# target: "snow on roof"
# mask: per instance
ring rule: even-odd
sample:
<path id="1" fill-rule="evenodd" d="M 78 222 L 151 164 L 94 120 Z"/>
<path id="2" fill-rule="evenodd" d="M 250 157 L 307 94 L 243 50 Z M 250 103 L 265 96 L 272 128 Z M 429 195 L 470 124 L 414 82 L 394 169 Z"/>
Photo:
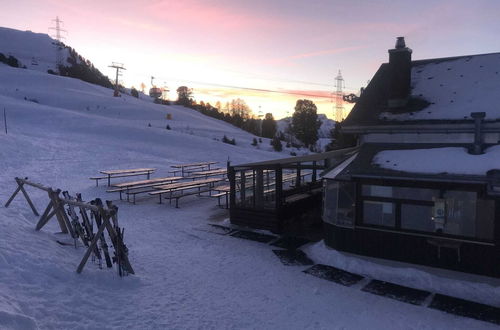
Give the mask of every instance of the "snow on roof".
<path id="1" fill-rule="evenodd" d="M 398 114 L 382 113 L 380 117 L 395 120 L 450 120 L 471 119 L 470 112 L 486 112 L 486 120 L 500 119 L 500 95 L 499 91 L 500 85 L 500 53 L 467 56 L 445 60 L 427 61 L 423 64 L 416 63 L 412 68 L 412 96 L 425 99 L 432 104 L 420 111 Z"/>
<path id="2" fill-rule="evenodd" d="M 445 173 L 449 174 L 472 175 L 486 175 L 486 172 L 492 169 L 500 169 L 500 146 L 497 145 L 486 149 L 484 154 L 480 155 L 475 155 L 469 154 L 467 148 L 457 147 L 453 147 L 422 149 L 400 150 L 387 150 L 377 153 L 373 159 L 373 164 L 378 165 L 382 168 L 406 172 L 430 174 L 440 174 Z"/>

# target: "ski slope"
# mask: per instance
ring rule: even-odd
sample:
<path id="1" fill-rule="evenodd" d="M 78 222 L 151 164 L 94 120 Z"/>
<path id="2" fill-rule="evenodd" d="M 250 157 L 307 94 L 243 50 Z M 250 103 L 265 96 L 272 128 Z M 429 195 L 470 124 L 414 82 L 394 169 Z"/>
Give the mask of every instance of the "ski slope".
<path id="1" fill-rule="evenodd" d="M 56 240 L 71 241 L 69 237 L 54 233 L 59 230 L 53 220 L 39 232 L 34 230 L 37 219 L 19 194 L 9 208 L 0 208 L 0 329 L 368 329 L 489 329 L 494 325 L 392 300 L 334 284 L 302 273 L 305 267 L 284 267 L 272 252 L 272 246 L 210 233 L 208 223 L 224 223 L 228 212 L 217 207 L 214 199 L 192 197 L 181 200 L 179 209 L 146 198 L 133 205 L 119 201 L 117 194 L 107 194 L 104 187 L 98 187 L 88 178 L 97 174 L 99 170 L 145 167 L 157 167 L 155 177 L 166 176 L 171 165 L 212 159 L 224 167 L 228 158 L 233 164 L 287 156 L 271 151 L 266 139 L 258 148 L 251 146 L 253 136 L 230 125 L 182 107 L 156 105 L 149 99 L 136 99 L 126 95 L 114 99 L 110 90 L 73 79 L 49 75 L 39 71 L 18 69 L 0 65 L 0 110 L 6 109 L 8 133 L 0 132 L 0 199 L 2 206 L 15 189 L 14 177 L 26 177 L 50 187 L 82 193 L 84 199 L 112 199 L 119 207 L 120 224 L 125 228 L 125 240 L 136 275 L 119 279 L 116 272 L 88 263 L 81 275 L 74 272 L 85 250 L 57 244 Z M 383 273 L 392 274 L 394 282 L 398 271 L 390 266 L 379 265 L 375 267 L 355 257 L 340 256 L 319 243 L 305 248 L 315 261 L 334 259 L 374 277 Z M 407 267 L 403 274 L 411 280 L 411 274 L 416 274 L 416 281 L 426 280 L 437 291 L 439 283 L 448 283 L 449 291 L 474 288 L 486 293 L 477 297 L 487 303 L 498 303 L 498 285 L 483 283 L 475 285 L 449 278 L 426 277 Z M 39 211 L 46 207 L 47 199 L 44 193 L 28 187 L 28 191 Z M 236 147 L 220 142 L 223 135 L 236 139 Z M 165 120 L 168 112 L 173 120 Z"/>

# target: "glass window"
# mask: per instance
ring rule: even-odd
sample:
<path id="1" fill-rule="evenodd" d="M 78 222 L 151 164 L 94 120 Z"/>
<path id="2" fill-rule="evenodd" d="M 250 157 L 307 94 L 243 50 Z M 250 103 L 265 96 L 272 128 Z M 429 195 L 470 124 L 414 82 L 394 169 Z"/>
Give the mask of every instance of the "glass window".
<path id="1" fill-rule="evenodd" d="M 393 189 L 394 187 L 389 186 L 369 185 L 363 185 L 362 190 L 362 194 L 365 196 L 383 197 L 387 197 L 388 198 L 393 197 Z"/>
<path id="2" fill-rule="evenodd" d="M 476 232 L 475 228 L 476 218 L 476 192 L 458 191 L 446 191 L 444 195 L 446 202 L 446 215 L 443 233 L 461 236 L 469 236 L 474 237 Z"/>
<path id="3" fill-rule="evenodd" d="M 416 200 L 427 201 L 431 201 L 435 198 L 439 198 L 439 190 L 429 189 L 418 188 L 400 187 L 395 187 L 395 197 L 401 199 Z"/>
<path id="4" fill-rule="evenodd" d="M 334 224 L 334 220 L 337 208 L 339 183 L 332 180 L 324 180 L 323 208 L 323 221 L 327 223 Z"/>
<path id="5" fill-rule="evenodd" d="M 421 231 L 432 232 L 434 231 L 434 224 L 432 220 L 432 207 L 428 206 L 409 204 L 401 204 L 401 228 L 405 229 Z"/>
<path id="6" fill-rule="evenodd" d="M 355 187 L 356 187 L 354 183 L 340 183 L 340 186 L 338 194 L 338 206 L 336 214 L 336 224 L 340 226 L 346 226 L 350 227 L 354 226 L 355 204 L 356 204 L 355 195 Z"/>
<path id="7" fill-rule="evenodd" d="M 363 185 L 362 192 L 364 196 L 381 197 L 403 199 L 414 200 L 431 201 L 435 198 L 439 197 L 439 190 L 418 188 L 402 187 L 383 186 L 377 185 Z"/>
<path id="8" fill-rule="evenodd" d="M 476 203 L 477 208 L 476 217 L 476 237 L 480 239 L 487 240 L 493 240 L 494 236 L 494 230 L 495 208 L 495 202 L 492 200 L 488 200 L 478 199 Z"/>
<path id="9" fill-rule="evenodd" d="M 366 224 L 395 227 L 395 204 L 386 202 L 368 201 L 364 200 L 363 203 L 363 222 Z"/>
<path id="10" fill-rule="evenodd" d="M 323 221 L 335 225 L 352 227 L 354 224 L 355 196 L 355 184 L 353 183 L 336 182 L 332 180 L 325 180 L 324 183 Z"/>

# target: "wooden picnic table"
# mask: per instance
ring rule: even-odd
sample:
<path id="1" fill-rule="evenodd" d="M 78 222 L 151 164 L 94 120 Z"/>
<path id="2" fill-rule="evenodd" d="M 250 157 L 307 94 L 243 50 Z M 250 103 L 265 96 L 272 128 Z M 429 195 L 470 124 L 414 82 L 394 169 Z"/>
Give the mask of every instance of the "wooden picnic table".
<path id="1" fill-rule="evenodd" d="M 122 193 L 127 193 L 127 201 L 129 201 L 129 193 L 135 192 L 133 193 L 134 200 L 135 205 L 135 195 L 141 193 L 152 191 L 151 189 L 155 186 L 174 182 L 179 181 L 183 177 L 165 177 L 161 178 L 157 178 L 153 179 L 143 180 L 121 183 L 113 184 L 114 189 L 108 190 L 106 192 L 119 192 L 120 196 L 120 200 L 122 200 Z"/>
<path id="2" fill-rule="evenodd" d="M 163 182 L 167 183 L 179 180 L 183 178 L 179 176 L 175 176 L 171 177 L 167 177 L 151 179 L 134 181 L 130 182 L 121 183 L 113 184 L 112 186 L 119 188 L 124 188 L 131 187 L 139 185 L 144 185 Z"/>
<path id="3" fill-rule="evenodd" d="M 101 174 L 105 174 L 105 176 L 99 177 L 93 177 L 89 178 L 96 181 L 96 186 L 98 186 L 98 181 L 102 179 L 107 179 L 108 185 L 108 186 L 112 185 L 110 183 L 111 178 L 125 177 L 132 176 L 146 175 L 148 180 L 149 178 L 150 180 L 150 174 L 154 172 L 157 169 L 153 168 L 139 168 L 135 169 L 115 170 L 108 170 L 100 171 Z"/>
<path id="4" fill-rule="evenodd" d="M 194 172 L 190 173 L 191 176 L 198 177 L 204 177 L 222 175 L 226 175 L 227 173 L 227 169 L 219 169 L 215 170 L 203 171 L 198 172 Z"/>
<path id="5" fill-rule="evenodd" d="M 176 168 L 181 170 L 182 176 L 184 176 L 185 169 L 195 167 L 202 167 L 200 168 L 207 167 L 209 171 L 210 170 L 210 166 L 214 164 L 216 164 L 219 162 L 215 162 L 212 161 L 208 162 L 202 162 L 183 164 L 171 165 L 172 168 Z M 179 171 L 174 171 L 174 176 L 176 172 L 178 172 Z"/>
<path id="6" fill-rule="evenodd" d="M 210 186 L 215 183 L 224 180 L 219 178 L 215 178 L 211 179 L 208 179 L 191 181 L 187 182 L 179 182 L 153 187 L 157 190 L 148 194 L 153 195 L 159 195 L 159 202 L 162 203 L 162 194 L 167 193 L 171 194 L 169 197 L 171 200 L 173 191 L 181 191 L 195 188 L 199 188 L 198 189 L 200 193 L 202 187 L 207 187 L 211 188 Z M 185 196 L 183 195 L 176 197 L 176 208 L 178 205 L 178 198 Z"/>

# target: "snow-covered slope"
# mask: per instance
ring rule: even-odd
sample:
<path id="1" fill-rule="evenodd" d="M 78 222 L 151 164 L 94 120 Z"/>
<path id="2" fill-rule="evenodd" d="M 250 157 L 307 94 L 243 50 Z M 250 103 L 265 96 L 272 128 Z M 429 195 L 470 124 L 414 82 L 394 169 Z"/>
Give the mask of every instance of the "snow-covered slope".
<path id="1" fill-rule="evenodd" d="M 490 324 L 449 315 L 441 312 L 399 302 L 341 286 L 304 274 L 301 267 L 284 267 L 272 252 L 272 246 L 207 232 L 209 222 L 220 222 L 227 217 L 227 211 L 217 208 L 215 199 L 194 197 L 181 202 L 180 209 L 145 198 L 134 205 L 119 201 L 117 195 L 105 193 L 105 187 L 97 187 L 88 178 L 105 169 L 147 167 L 157 167 L 156 177 L 167 175 L 172 164 L 214 159 L 224 166 L 228 157 L 235 163 L 282 157 L 277 153 L 253 148 L 251 135 L 232 126 L 182 107 L 168 107 L 126 96 L 114 98 L 111 90 L 72 79 L 0 65 L 0 110 L 6 109 L 8 134 L 0 130 L 0 201 L 5 202 L 15 189 L 14 177 L 25 177 L 48 186 L 81 193 L 86 200 L 97 197 L 113 200 L 119 207 L 119 217 L 136 275 L 120 279 L 114 272 L 89 263 L 79 276 L 75 271 L 85 249 L 58 245 L 55 240 L 71 240 L 65 235 L 57 234 L 56 221 L 51 222 L 39 232 L 33 230 L 38 219 L 33 215 L 22 196 L 18 195 L 9 208 L 0 208 L 0 329 L 322 329 L 342 328 L 351 329 L 451 328 L 458 329 L 494 328 Z M 48 203 L 45 193 L 26 187 L 39 211 Z M 491 294 L 484 297 L 484 303 L 498 303 L 498 288 L 483 283 L 482 289 Z M 237 146 L 219 142 L 223 135 L 236 139 Z M 452 287 L 455 280 L 447 278 L 442 280 Z M 435 278 L 428 285 L 438 290 Z M 391 267 L 379 266 L 390 273 Z M 173 120 L 165 120 L 168 112 Z M 413 273 L 410 267 L 404 274 Z M 472 287 L 461 282 L 462 287 Z"/>
<path id="2" fill-rule="evenodd" d="M 0 52 L 7 56 L 11 55 L 18 59 L 21 63 L 23 65 L 30 69 L 45 72 L 49 70 L 57 71 L 56 66 L 58 46 L 55 41 L 46 34 L 36 33 L 29 31 L 21 31 L 4 27 L 0 27 Z M 68 58 L 68 50 L 63 48 L 62 53 L 63 59 Z"/>

